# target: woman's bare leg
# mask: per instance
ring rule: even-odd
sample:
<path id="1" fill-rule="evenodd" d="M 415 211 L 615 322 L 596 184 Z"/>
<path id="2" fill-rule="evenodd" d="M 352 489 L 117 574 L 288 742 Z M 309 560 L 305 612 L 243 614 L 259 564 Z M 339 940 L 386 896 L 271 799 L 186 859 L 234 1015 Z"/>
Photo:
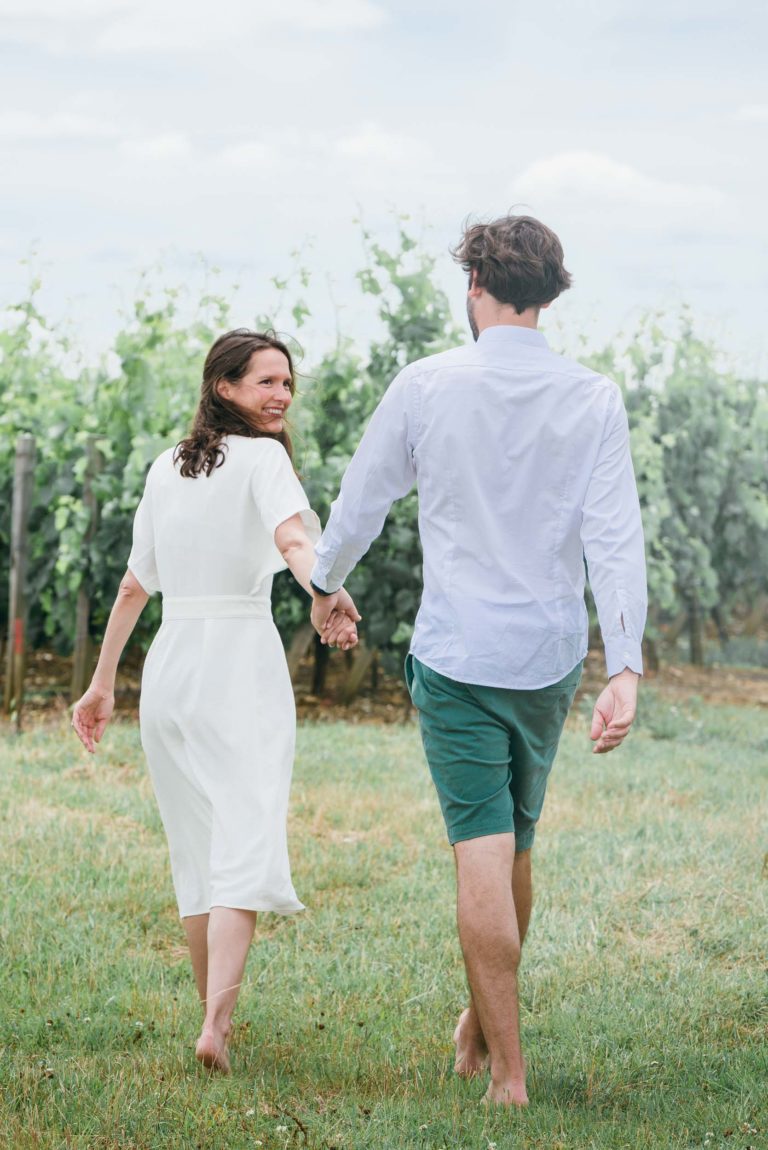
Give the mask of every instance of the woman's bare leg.
<path id="1" fill-rule="evenodd" d="M 240 989 L 248 952 L 255 928 L 256 912 L 217 906 L 210 909 L 207 936 L 207 982 L 204 1023 L 196 1048 L 196 1056 L 206 1067 L 228 1073 L 230 1068 L 227 1041 L 231 1026 L 231 1019 Z"/>
<path id="2" fill-rule="evenodd" d="M 189 948 L 189 952 L 199 996 L 204 1012 L 207 992 L 208 950 L 207 936 L 209 917 L 208 913 L 186 917 L 182 920 L 186 934 Z"/>

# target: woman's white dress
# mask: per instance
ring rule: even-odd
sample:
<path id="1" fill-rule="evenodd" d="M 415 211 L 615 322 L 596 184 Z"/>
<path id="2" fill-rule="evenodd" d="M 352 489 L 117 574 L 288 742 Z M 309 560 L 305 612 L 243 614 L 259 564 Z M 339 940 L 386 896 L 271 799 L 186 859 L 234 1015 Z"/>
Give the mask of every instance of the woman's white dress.
<path id="1" fill-rule="evenodd" d="M 147 593 L 163 592 L 163 620 L 144 665 L 140 709 L 141 739 L 168 840 L 174 885 L 181 917 L 206 913 L 215 905 L 289 914 L 303 909 L 293 888 L 288 857 L 286 819 L 295 743 L 295 705 L 283 647 L 270 613 L 272 575 L 286 566 L 274 542 L 275 527 L 298 512 L 314 542 L 319 536 L 319 525 L 285 451 L 275 439 L 231 436 L 224 438 L 226 461 L 208 477 L 181 478 L 169 449 L 152 464 L 134 522 L 133 548 L 127 565 Z"/>

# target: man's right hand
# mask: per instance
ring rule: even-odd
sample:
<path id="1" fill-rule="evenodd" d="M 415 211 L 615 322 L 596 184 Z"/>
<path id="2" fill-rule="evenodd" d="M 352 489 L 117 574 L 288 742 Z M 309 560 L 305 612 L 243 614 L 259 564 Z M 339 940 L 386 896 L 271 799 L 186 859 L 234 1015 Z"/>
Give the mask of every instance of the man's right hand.
<path id="1" fill-rule="evenodd" d="M 612 677 L 607 686 L 598 698 L 593 713 L 590 736 L 595 743 L 593 753 L 606 753 L 620 745 L 631 727 L 636 714 L 638 682 L 640 676 L 626 667 L 622 672 Z"/>
<path id="2" fill-rule="evenodd" d="M 314 593 L 311 611 L 311 622 L 317 632 L 320 636 L 323 643 L 327 642 L 326 632 L 328 631 L 333 611 L 341 612 L 347 615 L 351 621 L 355 623 L 360 621 L 361 617 L 350 595 L 345 589 L 342 588 L 330 595 L 322 595 Z"/>
<path id="3" fill-rule="evenodd" d="M 325 628 L 322 640 L 323 644 L 346 651 L 357 645 L 358 641 L 358 635 L 356 625 L 346 613 L 336 610 L 332 614 Z"/>

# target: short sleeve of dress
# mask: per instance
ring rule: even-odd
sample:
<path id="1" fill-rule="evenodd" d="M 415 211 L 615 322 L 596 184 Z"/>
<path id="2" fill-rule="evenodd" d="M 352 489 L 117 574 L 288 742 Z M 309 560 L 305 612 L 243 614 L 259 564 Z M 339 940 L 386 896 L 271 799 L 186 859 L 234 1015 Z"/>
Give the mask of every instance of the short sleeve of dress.
<path id="1" fill-rule="evenodd" d="M 269 448 L 263 444 L 258 463 L 252 474 L 251 489 L 262 521 L 269 534 L 273 539 L 275 530 L 281 523 L 298 513 L 313 545 L 319 540 L 321 533 L 320 522 L 315 512 L 310 509 L 307 497 L 294 471 L 287 453 L 280 443 L 272 441 Z"/>
<path id="2" fill-rule="evenodd" d="M 148 483 L 135 514 L 133 526 L 133 543 L 127 566 L 146 592 L 150 595 L 161 590 L 155 558 L 155 543 L 151 507 L 151 499 Z"/>

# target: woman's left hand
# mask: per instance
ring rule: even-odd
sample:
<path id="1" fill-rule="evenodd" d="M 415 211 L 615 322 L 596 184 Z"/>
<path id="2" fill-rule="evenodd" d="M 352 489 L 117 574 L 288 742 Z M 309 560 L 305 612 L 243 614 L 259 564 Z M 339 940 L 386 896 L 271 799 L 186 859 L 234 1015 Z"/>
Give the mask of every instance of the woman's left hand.
<path id="1" fill-rule="evenodd" d="M 86 749 L 95 754 L 96 745 L 100 740 L 113 712 L 114 706 L 114 693 L 91 686 L 75 705 L 72 720 L 72 726 Z"/>
<path id="2" fill-rule="evenodd" d="M 358 637 L 356 625 L 344 611 L 334 610 L 328 620 L 322 642 L 330 646 L 336 646 L 345 651 L 358 644 Z"/>

